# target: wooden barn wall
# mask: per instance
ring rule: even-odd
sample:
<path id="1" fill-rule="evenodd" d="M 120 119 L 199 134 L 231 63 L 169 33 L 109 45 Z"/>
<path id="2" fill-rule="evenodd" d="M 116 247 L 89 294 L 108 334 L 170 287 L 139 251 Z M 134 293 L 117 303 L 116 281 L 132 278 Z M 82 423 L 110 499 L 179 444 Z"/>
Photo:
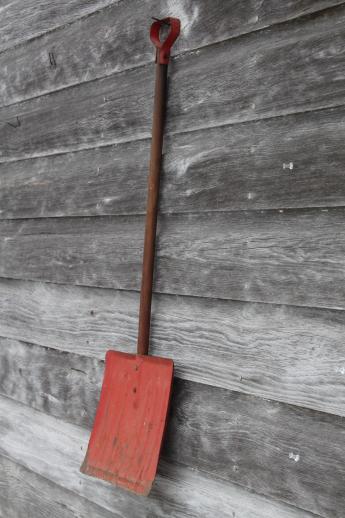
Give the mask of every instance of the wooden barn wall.
<path id="1" fill-rule="evenodd" d="M 2 0 L 0 8 L 0 517 L 187 518 L 344 518 L 345 500 L 345 72 L 345 2 L 333 0 L 226 0 L 66 0 L 62 1 Z M 153 309 L 152 352 L 175 359 L 176 373 L 170 419 L 156 483 L 150 498 L 141 499 L 79 473 L 99 395 L 106 349 L 135 351 L 154 72 L 153 49 L 147 35 L 152 16 L 175 15 L 182 20 L 182 34 L 175 48 L 171 66 Z"/>

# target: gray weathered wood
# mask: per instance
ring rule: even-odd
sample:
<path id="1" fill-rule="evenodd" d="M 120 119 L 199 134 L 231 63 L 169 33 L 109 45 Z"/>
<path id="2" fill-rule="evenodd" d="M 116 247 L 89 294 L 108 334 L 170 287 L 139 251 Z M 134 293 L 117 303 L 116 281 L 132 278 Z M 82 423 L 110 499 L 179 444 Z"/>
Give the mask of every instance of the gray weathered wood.
<path id="1" fill-rule="evenodd" d="M 89 357 L 18 341 L 12 339 L 0 338 L 1 349 L 0 390 L 2 394 L 47 413 L 79 425 L 91 427 L 99 396 L 103 375 L 103 362 Z M 321 385 L 323 379 L 313 381 L 313 373 L 305 372 L 306 380 L 303 387 L 296 381 L 295 391 L 300 390 L 303 398 L 303 391 L 309 391 L 309 405 L 313 404 L 328 389 L 312 391 L 318 381 Z M 212 366 L 222 361 L 224 365 L 223 374 L 228 370 L 230 379 L 234 369 L 228 358 L 230 354 L 219 355 L 219 347 L 213 347 L 213 361 L 209 362 L 208 367 L 212 374 L 208 377 L 211 382 L 216 378 L 217 369 Z M 195 354 L 197 358 L 194 362 L 195 372 L 184 377 L 191 379 L 201 379 L 205 383 L 206 376 L 200 377 L 206 367 L 203 352 L 199 347 L 199 351 L 190 347 L 190 354 Z M 188 368 L 179 367 L 183 361 L 183 356 L 179 357 L 175 347 L 170 347 L 170 353 L 163 356 L 173 358 L 177 365 L 176 376 Z M 224 386 L 234 386 L 242 393 L 249 385 L 249 391 L 253 391 L 250 386 L 252 379 L 243 377 L 237 380 L 237 388 L 235 383 L 223 383 Z M 283 376 L 276 388 L 281 392 L 285 381 Z M 111 347 L 118 350 L 133 352 L 133 348 L 127 348 Z M 334 392 L 338 391 L 339 383 L 333 387 Z M 153 348 L 154 354 L 159 355 L 160 351 Z M 242 352 L 243 363 L 248 361 Z M 344 416 L 344 405 L 339 410 Z M 339 370 L 344 371 L 343 361 Z M 344 377 L 339 371 L 338 378 Z M 274 395 L 275 399 L 279 399 L 279 395 Z M 332 393 L 330 387 L 327 392 Z"/>
<path id="2" fill-rule="evenodd" d="M 313 518 L 309 513 L 246 491 L 237 485 L 233 485 L 187 468 L 162 461 L 153 491 L 148 498 L 141 498 L 122 491 L 109 484 L 81 474 L 78 469 L 82 461 L 89 436 L 89 432 L 81 428 L 51 417 L 5 398 L 0 398 L 0 406 L 1 454 L 54 483 L 124 518 L 153 518 L 165 518 L 169 516 L 173 518 L 208 518 L 213 515 L 228 518 L 287 518 Z"/>
<path id="3" fill-rule="evenodd" d="M 77 215 L 98 215 L 115 213 L 119 214 L 144 213 L 147 191 L 147 184 L 150 142 L 145 140 L 114 146 L 23 161 L 0 163 L 0 218 L 17 218 Z"/>
<path id="4" fill-rule="evenodd" d="M 171 408 L 163 454 L 164 459 L 184 464 L 189 467 L 200 469 L 212 475 L 241 485 L 257 492 L 324 516 L 342 518 L 345 499 L 343 489 L 345 477 L 344 456 L 345 419 L 339 417 L 269 401 L 205 385 L 175 379 Z M 0 424 L 0 431 L 5 437 L 8 426 L 5 417 Z M 7 454 L 6 447 L 0 444 L 0 453 Z M 60 380 L 71 381 L 67 375 Z M 73 397 L 69 404 L 75 403 Z M 86 367 L 85 360 L 81 368 Z M 80 379 L 85 376 L 80 372 Z M 95 413 L 95 406 L 90 412 Z"/>
<path id="5" fill-rule="evenodd" d="M 2 394 L 39 410 L 79 425 L 91 428 L 99 396 L 103 375 L 104 364 L 101 360 L 17 341 L 0 338 L 1 347 L 0 352 L 0 390 Z"/>
<path id="6" fill-rule="evenodd" d="M 116 2 L 108 8 L 56 31 L 50 32 L 42 37 L 0 55 L 0 82 L 2 89 L 0 105 L 5 105 L 86 81 L 101 77 L 153 61 L 154 50 L 148 36 L 151 15 L 161 17 L 172 15 L 181 19 L 181 35 L 174 46 L 173 55 L 179 53 L 214 43 L 342 3 L 338 0 L 307 0 L 301 1 L 291 0 L 279 3 L 275 0 L 242 2 L 235 0 L 186 0 L 172 3 L 168 0 L 153 0 L 146 2 L 139 0 L 128 0 L 124 2 Z M 26 11 L 23 18 L 26 23 L 31 21 L 33 6 L 30 4 L 30 18 Z M 66 14 L 71 16 L 75 13 L 63 5 L 61 10 L 65 9 Z M 112 3 L 105 1 L 92 3 L 101 6 Z M 80 4 L 74 7 L 76 14 L 83 8 Z M 53 53 L 53 65 L 48 53 Z M 50 23 L 56 23 L 55 18 L 50 18 Z M 8 37 L 14 38 L 13 30 Z M 48 22 L 50 17 L 44 17 Z"/>
<path id="7" fill-rule="evenodd" d="M 154 297 L 151 343 L 151 350 L 154 355 L 172 358 L 175 363 L 175 372 L 178 377 L 345 416 L 345 394 L 344 377 L 345 367 L 344 342 L 345 315 L 343 311 L 324 310 L 255 304 L 160 295 Z M 138 294 L 129 292 L 0 280 L 0 335 L 11 337 L 0 341 L 0 373 L 3 389 L 9 396 L 20 400 L 21 394 L 27 394 L 29 405 L 38 400 L 39 409 L 47 409 L 55 415 L 61 409 L 65 415 L 75 410 L 65 407 L 59 398 L 60 389 L 54 380 L 67 375 L 76 380 L 76 388 L 71 387 L 70 398 L 74 393 L 84 402 L 79 411 L 88 411 L 90 398 L 99 396 L 92 396 L 91 386 L 97 385 L 92 377 L 90 383 L 82 382 L 86 388 L 82 393 L 77 370 L 70 371 L 63 362 L 69 362 L 71 367 L 75 357 L 67 357 L 52 352 L 50 348 L 72 352 L 97 359 L 103 359 L 108 348 L 135 353 L 138 313 Z M 56 366 L 49 378 L 54 397 L 50 398 L 39 386 L 45 378 L 49 363 Z M 50 347 L 43 350 L 39 347 L 28 348 L 18 340 Z M 24 391 L 27 378 L 32 385 L 31 395 Z M 89 367 L 80 369 L 92 373 L 93 359 Z"/>
<path id="8" fill-rule="evenodd" d="M 161 217 L 158 241 L 155 288 L 157 292 L 226 299 L 336 308 L 344 308 L 345 286 L 343 271 L 345 264 L 345 240 L 344 235 L 345 209 L 290 211 L 263 211 L 165 215 Z M 37 280 L 131 290 L 139 290 L 141 275 L 141 260 L 143 241 L 143 216 L 118 216 L 91 218 L 53 218 L 26 220 L 1 220 L 0 225 L 0 277 Z"/>
<path id="9" fill-rule="evenodd" d="M 104 287 L 116 290 L 14 281 L 0 281 L 0 333 L 11 338 L 0 338 L 0 392 L 73 424 L 69 425 L 0 397 L 0 460 L 8 457 L 25 468 L 29 479 L 40 488 L 26 507 L 27 486 L 11 509 L 11 497 L 0 476 L 0 515 L 38 513 L 41 486 L 49 492 L 42 499 L 42 514 L 118 515 L 124 518 L 238 516 L 245 518 L 310 517 L 310 511 L 326 518 L 343 518 L 345 418 L 309 410 L 305 406 L 344 415 L 344 311 L 279 305 L 285 303 L 344 309 L 344 208 L 328 210 L 328 205 L 343 205 L 344 67 L 344 5 L 264 30 L 254 30 L 332 5 L 328 2 L 290 1 L 280 7 L 254 0 L 245 3 L 173 2 L 182 15 L 186 37 L 175 50 L 179 53 L 201 45 L 205 48 L 177 56 L 172 63 L 162 207 L 167 214 L 161 218 L 154 313 L 152 351 L 178 359 L 175 384 L 171 419 L 157 485 L 151 498 L 144 502 L 77 473 L 87 439 L 75 424 L 90 427 L 98 399 L 103 367 L 99 359 L 108 347 L 134 351 L 143 226 L 143 208 L 151 117 L 153 70 L 148 40 L 125 61 L 133 48 L 133 25 L 122 38 L 125 16 L 114 24 L 116 13 L 144 12 L 157 4 L 149 2 L 141 12 L 137 0 L 128 0 L 90 17 L 83 11 L 96 3 L 71 8 L 72 21 L 82 15 L 86 18 L 0 55 L 3 102 L 8 103 L 50 93 L 0 110 L 0 208 L 4 218 L 38 218 L 0 222 L 0 275 L 21 278 Z M 268 499 L 249 494 L 232 483 L 263 493 Z M 264 208 L 285 210 L 241 213 L 236 210 Z M 1 22 L 6 26 L 8 1 L 3 1 Z M 39 218 L 63 216 L 105 215 L 98 218 Z M 27 20 L 26 6 L 22 9 L 24 39 Z M 290 508 L 272 501 L 286 502 L 309 511 Z M 57 513 L 61 500 L 71 506 Z M 13 469 L 6 484 L 16 484 Z M 32 8 L 32 31 L 38 29 Z M 18 161 L 50 154 L 50 158 Z M 48 4 L 39 11 L 46 18 Z M 87 498 L 97 507 L 87 509 Z M 59 25 L 59 7 L 53 21 Z M 76 356 L 71 350 L 94 357 Z M 278 403 L 253 396 L 282 400 Z M 208 20 L 207 30 L 198 30 Z M 167 461 L 186 464 L 174 466 Z"/>
<path id="10" fill-rule="evenodd" d="M 341 6 L 316 16 L 311 20 L 307 17 L 287 24 L 283 33 L 281 26 L 202 48 L 199 52 L 186 53 L 171 64 L 171 77 L 167 132 L 178 132 L 229 124 L 340 105 L 345 103 L 345 87 L 341 78 L 345 62 L 342 50 L 345 32 L 345 7 Z M 0 143 L 1 161 L 6 161 L 82 149 L 149 137 L 151 132 L 151 120 L 154 65 L 151 64 L 108 77 L 0 109 Z"/>
<path id="11" fill-rule="evenodd" d="M 172 399 L 172 413 L 167 431 L 164 456 L 185 463 L 245 486 L 258 492 L 291 503 L 296 506 L 329 517 L 343 517 L 345 502 L 344 484 L 345 480 L 344 450 L 345 428 L 345 419 L 287 405 L 263 400 L 213 387 L 177 380 Z"/>
<path id="12" fill-rule="evenodd" d="M 72 22 L 77 19 L 90 14 L 97 10 L 115 2 L 117 0 L 61 0 L 58 2 L 51 0 L 38 1 L 32 0 L 1 0 L 1 7 L 0 32 L 0 52 L 4 50 L 27 41 L 66 24 Z"/>
<path id="13" fill-rule="evenodd" d="M 345 151 L 343 144 L 345 132 L 345 108 L 337 108 L 230 126 L 172 136 L 165 141 L 164 169 L 161 188 L 160 212 L 181 212 L 306 207 L 323 207 L 345 205 L 345 178 L 344 173 Z M 96 149 L 22 161 L 0 163 L 0 218 L 24 218 L 85 215 L 138 214 L 145 212 L 150 140 L 144 140 Z"/>
<path id="14" fill-rule="evenodd" d="M 123 518 L 122 514 L 115 514 L 115 510 L 111 513 L 105 509 L 78 495 L 71 491 L 64 489 L 45 478 L 4 457 L 0 457 L 0 516 L 5 518 L 47 518 L 48 516 L 52 518 L 85 518 L 89 517 L 96 518 Z"/>

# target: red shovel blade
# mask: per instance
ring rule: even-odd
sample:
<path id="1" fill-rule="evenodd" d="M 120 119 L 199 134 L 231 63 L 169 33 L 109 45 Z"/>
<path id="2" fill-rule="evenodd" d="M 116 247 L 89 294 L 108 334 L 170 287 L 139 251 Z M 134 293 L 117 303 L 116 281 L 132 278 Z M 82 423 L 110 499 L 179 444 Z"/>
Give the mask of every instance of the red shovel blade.
<path id="1" fill-rule="evenodd" d="M 139 494 L 145 495 L 149 493 L 156 474 L 159 457 L 168 411 L 173 375 L 173 361 L 168 359 L 109 351 L 106 354 L 105 371 L 99 404 L 85 459 L 81 469 L 83 473 L 108 481 L 116 485 Z"/>

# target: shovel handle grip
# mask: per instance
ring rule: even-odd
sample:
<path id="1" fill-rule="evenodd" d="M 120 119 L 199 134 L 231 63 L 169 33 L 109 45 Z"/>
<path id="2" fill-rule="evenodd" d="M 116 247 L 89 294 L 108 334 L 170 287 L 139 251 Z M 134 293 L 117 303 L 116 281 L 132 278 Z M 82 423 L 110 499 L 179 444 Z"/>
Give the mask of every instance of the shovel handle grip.
<path id="1" fill-rule="evenodd" d="M 149 348 L 150 327 L 151 319 L 151 308 L 153 281 L 156 236 L 159 190 L 162 155 L 164 124 L 166 104 L 167 82 L 167 73 L 170 50 L 179 33 L 180 21 L 174 18 L 155 21 L 151 26 L 150 37 L 157 49 L 156 62 L 156 72 L 154 102 L 150 164 L 148 182 L 148 192 L 144 244 L 141 290 L 140 299 L 137 353 L 141 355 L 147 355 Z M 170 32 L 165 42 L 161 43 L 159 39 L 159 30 L 163 23 L 169 23 L 171 28 Z"/>
<path id="2" fill-rule="evenodd" d="M 156 55 L 156 62 L 160 64 L 169 64 L 170 52 L 172 46 L 176 40 L 180 33 L 180 20 L 176 18 L 168 17 L 160 20 L 156 20 L 151 26 L 150 33 L 151 42 L 155 45 L 157 50 Z M 169 33 L 164 41 L 160 41 L 160 30 L 163 25 L 169 25 L 170 27 Z"/>

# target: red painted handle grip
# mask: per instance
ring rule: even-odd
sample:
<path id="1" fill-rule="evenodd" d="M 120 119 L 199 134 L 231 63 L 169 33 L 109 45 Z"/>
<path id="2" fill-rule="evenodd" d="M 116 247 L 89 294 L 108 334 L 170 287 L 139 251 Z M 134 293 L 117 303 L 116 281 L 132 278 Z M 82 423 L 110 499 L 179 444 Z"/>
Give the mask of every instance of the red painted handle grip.
<path id="1" fill-rule="evenodd" d="M 180 20 L 176 18 L 168 17 L 161 20 L 158 20 L 153 23 L 150 30 L 150 36 L 151 40 L 157 49 L 157 55 L 156 59 L 157 63 L 164 64 L 168 64 L 170 56 L 170 51 L 172 46 L 176 40 L 180 33 Z M 159 36 L 161 27 L 164 23 L 170 25 L 170 30 L 168 35 L 166 39 L 161 43 Z"/>

